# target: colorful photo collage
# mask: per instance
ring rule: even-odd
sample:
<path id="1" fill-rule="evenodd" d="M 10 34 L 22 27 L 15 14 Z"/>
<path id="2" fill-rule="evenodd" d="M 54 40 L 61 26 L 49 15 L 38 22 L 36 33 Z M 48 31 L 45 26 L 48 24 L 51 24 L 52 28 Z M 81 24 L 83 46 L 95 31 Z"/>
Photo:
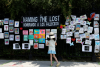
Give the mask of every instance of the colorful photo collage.
<path id="1" fill-rule="evenodd" d="M 68 15 L 66 20 L 65 23 L 65 27 L 60 29 L 62 29 L 61 36 L 60 34 L 61 39 L 66 39 L 66 43 L 69 43 L 71 45 L 69 46 L 74 46 L 74 43 L 73 43 L 76 39 L 76 43 L 80 43 L 82 46 L 82 51 L 85 52 L 92 52 L 92 44 L 91 46 L 92 42 L 91 40 L 94 39 L 95 41 L 95 48 L 94 52 L 97 53 L 100 51 L 100 46 L 100 43 L 97 43 L 98 41 L 100 42 L 99 29 L 99 22 L 98 24 L 99 18 L 99 14 L 95 14 L 94 18 L 93 27 L 92 26 L 91 27 L 92 23 L 90 19 L 89 21 L 86 15 L 81 15 L 80 17 L 76 17 L 76 15 L 71 15 L 71 18 L 69 17 L 68 19 Z M 85 41 L 82 40 L 85 38 Z M 88 51 L 86 50 L 84 49 L 88 49 Z M 71 37 L 74 36 L 74 38 Z M 93 32 L 94 29 L 94 34 Z M 99 44 L 99 46 L 97 45 L 98 44 Z M 98 49 L 97 47 L 98 47 L 99 47 Z M 71 19 L 72 18 L 72 21 Z"/>
<path id="2" fill-rule="evenodd" d="M 0 28 L 0 33 L 2 36 L 0 36 L 0 39 L 4 39 L 5 45 L 9 45 L 9 41 L 14 41 L 15 40 L 15 41 L 20 41 L 20 35 L 18 35 L 19 34 L 19 28 L 14 28 L 14 27 L 19 27 L 19 21 L 10 20 L 9 18 L 4 18 L 4 20 L 0 20 L 0 26 L 4 26 L 4 33 L 2 33 L 2 28 Z M 14 39 L 14 36 L 15 36 L 15 39 Z M 17 35 L 14 35 L 17 34 Z M 14 33 L 16 33 L 14 34 Z M 15 23 L 15 24 L 14 24 Z"/>

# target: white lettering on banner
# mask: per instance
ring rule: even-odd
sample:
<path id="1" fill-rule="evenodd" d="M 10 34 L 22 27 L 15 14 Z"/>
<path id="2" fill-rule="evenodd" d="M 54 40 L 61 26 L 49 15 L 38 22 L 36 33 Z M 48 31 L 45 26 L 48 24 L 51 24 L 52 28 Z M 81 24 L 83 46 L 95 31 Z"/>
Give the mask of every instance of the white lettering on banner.
<path id="1" fill-rule="evenodd" d="M 36 23 L 23 23 L 23 27 L 36 27 Z"/>
<path id="2" fill-rule="evenodd" d="M 59 21 L 59 16 L 52 16 L 52 19 L 51 16 L 49 16 L 49 20 L 50 22 L 55 21 Z"/>
<path id="3" fill-rule="evenodd" d="M 38 18 L 36 17 L 23 17 L 23 22 L 38 22 Z"/>
<path id="4" fill-rule="evenodd" d="M 40 22 L 47 22 L 47 16 L 44 16 L 44 19 L 43 16 L 40 16 Z"/>
<path id="5" fill-rule="evenodd" d="M 45 26 L 45 23 L 40 23 L 40 26 Z"/>
<path id="6" fill-rule="evenodd" d="M 55 26 L 59 25 L 59 22 L 50 22 L 46 23 L 46 26 Z"/>

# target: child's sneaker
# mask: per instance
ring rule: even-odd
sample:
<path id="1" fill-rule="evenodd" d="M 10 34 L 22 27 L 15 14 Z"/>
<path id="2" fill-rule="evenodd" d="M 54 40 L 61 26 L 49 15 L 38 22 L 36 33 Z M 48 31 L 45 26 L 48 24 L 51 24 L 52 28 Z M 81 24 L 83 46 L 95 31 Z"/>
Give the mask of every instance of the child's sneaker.
<path id="1" fill-rule="evenodd" d="M 56 67 L 57 67 L 61 64 L 59 63 L 61 62 L 57 63 Z"/>

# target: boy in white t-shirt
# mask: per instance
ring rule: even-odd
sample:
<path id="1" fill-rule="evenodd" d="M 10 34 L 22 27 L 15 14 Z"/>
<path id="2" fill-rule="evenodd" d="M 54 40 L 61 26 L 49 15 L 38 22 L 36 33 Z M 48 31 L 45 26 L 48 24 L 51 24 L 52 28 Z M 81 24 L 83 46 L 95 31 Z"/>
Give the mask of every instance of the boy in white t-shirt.
<path id="1" fill-rule="evenodd" d="M 60 65 L 60 61 L 59 63 L 55 55 L 56 53 L 55 49 L 55 45 L 57 45 L 54 34 L 53 32 L 50 32 L 49 37 L 46 39 L 48 40 L 46 46 L 48 45 L 48 54 L 50 54 L 51 67 L 53 65 L 52 62 L 52 53 L 55 60 L 56 60 L 57 64 L 56 66 L 58 67 Z"/>

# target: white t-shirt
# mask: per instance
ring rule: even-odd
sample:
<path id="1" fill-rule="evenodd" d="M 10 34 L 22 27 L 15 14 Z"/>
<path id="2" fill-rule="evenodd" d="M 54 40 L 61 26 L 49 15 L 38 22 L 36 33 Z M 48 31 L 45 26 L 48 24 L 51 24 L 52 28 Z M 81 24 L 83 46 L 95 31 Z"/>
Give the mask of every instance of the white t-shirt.
<path id="1" fill-rule="evenodd" d="M 48 50 L 52 50 L 55 51 L 55 45 L 56 41 L 52 40 L 49 40 L 48 43 L 49 43 Z"/>

